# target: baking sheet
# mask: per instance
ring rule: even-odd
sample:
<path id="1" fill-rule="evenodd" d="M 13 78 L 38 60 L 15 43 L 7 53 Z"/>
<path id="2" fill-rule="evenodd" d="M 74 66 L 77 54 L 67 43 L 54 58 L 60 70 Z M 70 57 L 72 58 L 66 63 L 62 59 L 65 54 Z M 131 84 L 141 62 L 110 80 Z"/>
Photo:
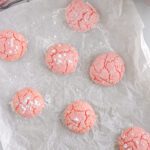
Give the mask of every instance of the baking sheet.
<path id="1" fill-rule="evenodd" d="M 0 6 L 0 11 L 2 11 L 11 7 L 15 5 L 17 5 L 24 2 L 28 2 L 31 0 L 6 0 L 4 4 L 3 2 Z"/>
<path id="2" fill-rule="evenodd" d="M 78 33 L 71 30 L 67 25 L 65 21 L 64 12 L 65 8 L 70 0 L 53 1 L 47 0 L 35 0 L 28 3 L 24 3 L 1 12 L 0 13 L 0 30 L 7 29 L 13 29 L 24 34 L 29 42 L 28 51 L 24 57 L 19 61 L 11 63 L 0 61 L 0 137 L 1 149 L 4 150 L 95 150 L 99 149 L 104 150 L 117 150 L 116 142 L 121 130 L 130 126 L 141 126 L 150 132 L 150 119 L 148 115 L 150 112 L 150 91 L 149 86 L 150 82 L 149 78 L 150 68 L 150 52 L 143 38 L 143 24 L 134 4 L 131 0 L 103 0 L 99 1 L 95 0 L 89 0 L 97 9 L 101 14 L 101 20 L 97 27 L 91 31 L 86 33 Z M 114 50 L 122 56 L 126 64 L 126 72 L 123 80 L 116 86 L 107 88 L 96 85 L 90 80 L 88 74 L 90 65 L 96 55 L 109 50 Z M 48 46 L 57 42 L 64 42 L 69 43 L 77 47 L 80 57 L 80 61 L 77 70 L 74 74 L 67 76 L 61 76 L 51 73 L 47 68 L 44 62 L 44 54 Z M 80 135 L 75 134 L 69 131 L 64 126 L 62 122 L 62 112 L 68 104 L 77 99 L 83 99 L 88 101 L 93 107 L 96 112 L 97 120 L 94 128 L 88 134 Z M 12 97 L 16 91 L 27 86 L 39 90 L 44 97 L 46 102 L 46 107 L 40 116 L 31 120 L 22 118 L 13 113 L 10 107 L 10 102 Z"/>

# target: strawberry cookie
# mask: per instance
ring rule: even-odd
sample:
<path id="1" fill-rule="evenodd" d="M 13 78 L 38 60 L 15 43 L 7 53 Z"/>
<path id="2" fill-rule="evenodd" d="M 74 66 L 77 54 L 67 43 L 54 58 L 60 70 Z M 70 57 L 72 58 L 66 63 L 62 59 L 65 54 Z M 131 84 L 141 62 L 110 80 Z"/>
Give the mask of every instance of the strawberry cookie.
<path id="1" fill-rule="evenodd" d="M 1 31 L 0 34 L 0 58 L 5 60 L 8 61 L 15 61 L 19 59 L 25 54 L 27 47 L 27 42 L 25 38 L 21 34 L 11 30 L 4 30 L 6 31 Z"/>
<path id="2" fill-rule="evenodd" d="M 86 3 L 81 0 L 73 0 L 68 6 L 66 9 L 66 20 L 69 26 L 74 30 L 80 32 L 84 32 L 88 31 L 94 27 L 97 23 L 99 19 L 99 16 L 96 10 L 90 3 L 86 2 Z"/>
<path id="3" fill-rule="evenodd" d="M 46 53 L 45 57 L 45 61 L 49 69 L 53 72 L 60 74 L 69 74 L 75 72 L 77 66 L 78 60 L 78 53 L 76 49 L 72 46 L 68 44 L 56 44 L 50 47 L 49 48 Z"/>
<path id="4" fill-rule="evenodd" d="M 36 116 L 40 114 L 43 109 L 45 105 L 43 98 L 38 91 L 35 90 L 31 88 L 25 88 L 17 92 L 15 96 L 13 97 L 11 105 L 13 110 L 18 114 L 26 118 L 31 118 Z"/>
<path id="5" fill-rule="evenodd" d="M 64 122 L 67 127 L 72 131 L 76 133 L 85 133 L 89 131 L 94 125 L 96 118 L 96 117 L 95 113 L 93 109 L 87 102 L 79 100 L 76 101 L 69 105 L 68 106 L 64 112 Z"/>
<path id="6" fill-rule="evenodd" d="M 119 150 L 150 150 L 150 134 L 145 131 L 144 129 L 137 127 L 131 127 L 133 128 L 129 128 L 123 131 L 121 135 L 118 140 L 119 148 Z"/>
<path id="7" fill-rule="evenodd" d="M 123 77 L 125 71 L 125 67 L 123 59 L 116 53 L 114 52 L 108 52 L 98 56 L 97 57 L 92 64 L 90 68 L 90 76 L 93 81 L 97 84 L 99 84 L 105 86 L 111 86 L 117 84 Z"/>

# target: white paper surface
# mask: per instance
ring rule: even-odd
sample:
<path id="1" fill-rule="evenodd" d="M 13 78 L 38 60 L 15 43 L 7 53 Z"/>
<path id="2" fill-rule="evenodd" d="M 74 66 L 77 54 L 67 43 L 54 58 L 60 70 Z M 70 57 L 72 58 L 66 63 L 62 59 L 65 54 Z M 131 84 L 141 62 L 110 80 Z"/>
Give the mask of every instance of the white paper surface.
<path id="1" fill-rule="evenodd" d="M 150 119 L 149 115 L 150 111 L 150 87 L 149 89 L 150 81 L 150 53 L 143 39 L 143 24 L 131 0 L 89 0 L 97 9 L 101 14 L 100 22 L 95 29 L 86 33 L 78 33 L 71 30 L 66 24 L 64 14 L 64 9 L 71 0 L 35 0 L 28 3 L 20 4 L 0 13 L 0 30 L 7 29 L 13 29 L 24 34 L 28 41 L 28 50 L 25 56 L 19 61 L 11 63 L 0 60 L 0 138 L 1 150 L 99 150 L 117 150 L 117 138 L 122 129 L 132 126 L 141 126 L 150 132 Z M 126 72 L 123 80 L 116 86 L 108 88 L 95 85 L 90 79 L 88 74 L 90 65 L 96 55 L 109 50 L 114 50 L 122 56 L 126 64 Z M 57 42 L 65 42 L 73 45 L 79 50 L 80 60 L 77 70 L 74 74 L 67 76 L 61 76 L 51 73 L 47 68 L 44 62 L 44 54 L 48 46 Z M 93 107 L 97 116 L 97 120 L 94 128 L 87 134 L 81 135 L 75 134 L 66 129 L 62 123 L 62 114 L 65 108 L 68 104 L 77 99 L 83 99 L 88 101 Z M 46 107 L 41 115 L 35 119 L 29 120 L 17 116 L 11 109 L 9 104 L 16 91 L 25 87 L 32 87 L 40 91 L 44 97 L 46 102 Z"/>

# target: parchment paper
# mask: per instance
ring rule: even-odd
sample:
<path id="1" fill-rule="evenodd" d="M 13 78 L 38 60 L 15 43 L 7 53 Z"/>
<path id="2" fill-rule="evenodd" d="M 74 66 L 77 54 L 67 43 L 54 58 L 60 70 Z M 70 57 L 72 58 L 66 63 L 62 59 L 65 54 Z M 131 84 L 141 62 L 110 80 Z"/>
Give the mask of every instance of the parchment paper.
<path id="1" fill-rule="evenodd" d="M 130 0 L 89 0 L 97 9 L 101 16 L 100 22 L 95 29 L 86 33 L 78 33 L 71 30 L 67 25 L 65 21 L 64 12 L 65 8 L 70 0 L 35 0 L 28 3 L 24 3 L 1 12 L 0 13 L 0 30 L 7 29 L 13 29 L 24 34 L 28 41 L 28 50 L 25 56 L 19 61 L 11 63 L 0 60 L 0 142 L 2 150 L 117 150 L 117 138 L 120 134 L 121 130 L 130 126 L 139 126 L 144 128 L 150 132 L 150 119 L 149 115 L 150 111 L 150 76 L 150 52 L 143 38 L 143 24 L 135 8 L 134 3 Z M 91 81 L 88 74 L 90 65 L 96 55 L 109 50 L 114 50 L 122 56 L 126 64 L 126 72 L 124 78 L 118 85 L 109 88 L 98 86 Z M 57 42 L 64 42 L 72 44 L 79 50 L 80 60 L 77 70 L 74 74 L 67 76 L 61 76 L 51 73 L 47 68 L 44 62 L 44 54 L 48 46 Z M 77 99 L 87 100 L 93 107 L 97 116 L 97 120 L 94 128 L 88 134 L 80 135 L 71 132 L 62 124 L 62 113 L 67 105 Z M 46 102 L 46 107 L 40 116 L 30 120 L 19 117 L 10 108 L 10 101 L 15 92 L 25 87 L 32 87 L 40 91 L 44 97 Z"/>

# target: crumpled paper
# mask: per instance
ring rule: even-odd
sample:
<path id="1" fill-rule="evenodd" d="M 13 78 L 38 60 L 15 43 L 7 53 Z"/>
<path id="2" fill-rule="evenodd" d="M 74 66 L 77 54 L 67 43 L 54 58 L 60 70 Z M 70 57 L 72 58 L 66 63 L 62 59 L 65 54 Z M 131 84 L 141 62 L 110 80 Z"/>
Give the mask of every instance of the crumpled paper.
<path id="1" fill-rule="evenodd" d="M 148 116 L 150 112 L 150 87 L 150 52 L 143 38 L 143 30 L 144 26 L 132 0 L 89 0 L 97 9 L 101 15 L 99 24 L 92 30 L 86 33 L 78 33 L 71 30 L 66 24 L 64 12 L 66 7 L 70 0 L 53 1 L 47 0 L 35 0 L 28 3 L 24 3 L 1 12 L 0 15 L 0 30 L 7 29 L 13 29 L 24 34 L 28 41 L 28 50 L 24 57 L 20 60 L 15 62 L 11 62 L 0 61 L 0 138 L 0 148 L 3 150 L 99 150 L 117 150 L 117 138 L 120 134 L 121 130 L 130 126 L 141 126 L 150 132 L 150 117 Z M 113 87 L 102 87 L 95 84 L 90 80 L 88 72 L 91 63 L 96 56 L 101 53 L 114 50 L 122 56 L 126 65 L 126 72 L 122 81 L 117 85 Z M 48 46 L 58 42 L 63 42 L 70 43 L 78 49 L 80 59 L 77 70 L 74 74 L 66 76 L 56 75 L 48 70 L 44 62 L 44 54 Z M 62 116 L 64 110 L 67 105 L 77 99 L 82 99 L 88 101 L 93 107 L 97 116 L 97 120 L 94 128 L 89 133 L 82 135 L 75 134 L 71 132 L 63 125 Z M 16 115 L 11 109 L 10 105 L 11 99 L 15 92 L 24 87 L 32 87 L 40 91 L 44 97 L 46 102 L 46 107 L 39 117 L 29 120 Z"/>

